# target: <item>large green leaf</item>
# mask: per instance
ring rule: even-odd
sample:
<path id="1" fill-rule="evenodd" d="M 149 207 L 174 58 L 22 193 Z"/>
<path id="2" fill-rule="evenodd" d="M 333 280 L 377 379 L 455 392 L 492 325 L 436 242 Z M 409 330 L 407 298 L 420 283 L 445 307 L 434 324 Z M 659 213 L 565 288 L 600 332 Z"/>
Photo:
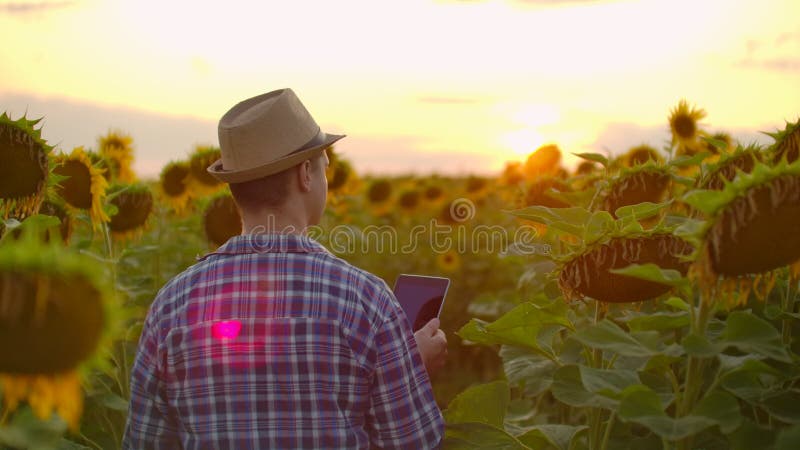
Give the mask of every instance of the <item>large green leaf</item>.
<path id="1" fill-rule="evenodd" d="M 705 358 L 709 358 L 715 356 L 724 349 L 722 345 L 715 344 L 710 341 L 704 336 L 699 335 L 695 333 L 690 333 L 682 339 L 681 344 L 687 355 Z"/>
<path id="2" fill-rule="evenodd" d="M 643 220 L 657 215 L 674 202 L 670 200 L 662 203 L 643 202 L 638 204 L 622 206 L 615 211 L 615 216 L 621 219 Z"/>
<path id="3" fill-rule="evenodd" d="M 771 415 L 784 422 L 795 424 L 800 424 L 800 392 L 794 391 L 782 391 L 768 398 L 761 402 L 762 407 Z"/>
<path id="4" fill-rule="evenodd" d="M 729 443 L 731 450 L 750 450 L 759 448 L 764 449 L 770 449 L 776 437 L 774 430 L 761 427 L 749 420 L 745 419 L 737 430 L 729 435 Z"/>
<path id="5" fill-rule="evenodd" d="M 782 342 L 781 334 L 768 322 L 749 312 L 736 311 L 729 314 L 722 337 L 723 343 L 727 346 L 733 346 L 746 353 L 754 353 L 785 362 L 791 362 L 791 358 Z"/>
<path id="6" fill-rule="evenodd" d="M 483 423 L 476 422 L 474 423 L 466 423 L 448 424 L 445 431 L 445 437 L 443 445 L 443 449 L 454 450 L 472 450 L 479 449 L 502 450 L 531 450 L 531 448 L 521 442 L 516 438 L 502 429 Z"/>
<path id="7" fill-rule="evenodd" d="M 624 356 L 643 357 L 653 356 L 658 353 L 655 349 L 649 348 L 626 332 L 612 321 L 605 319 L 596 324 L 583 329 L 574 334 L 574 337 L 581 342 L 591 347 L 614 352 Z"/>
<path id="8" fill-rule="evenodd" d="M 689 313 L 681 311 L 679 312 L 659 312 L 639 315 L 631 318 L 626 322 L 628 327 L 631 331 L 667 331 L 684 328 L 689 326 Z"/>
<path id="9" fill-rule="evenodd" d="M 550 424 L 536 426 L 517 438 L 532 449 L 540 449 L 548 446 L 552 446 L 559 450 L 566 450 L 570 448 L 570 443 L 577 433 L 588 428 L 585 426 L 575 426 L 567 425 Z"/>
<path id="10" fill-rule="evenodd" d="M 582 383 L 589 392 L 597 393 L 607 396 L 615 397 L 626 388 L 632 385 L 640 384 L 641 382 L 637 373 L 631 370 L 609 369 L 597 369 L 582 365 L 579 366 Z"/>
<path id="11" fill-rule="evenodd" d="M 725 193 L 724 191 L 697 189 L 688 192 L 683 197 L 683 201 L 691 206 L 707 215 L 711 214 L 715 212 L 730 200 L 730 195 Z"/>
<path id="12" fill-rule="evenodd" d="M 777 437 L 774 450 L 795 450 L 800 448 L 800 425 L 794 425 L 792 427 L 782 430 Z"/>
<path id="13" fill-rule="evenodd" d="M 712 426 L 719 426 L 723 433 L 730 433 L 739 426 L 741 419 L 738 402 L 730 395 L 719 391 L 713 392 L 704 397 L 689 415 L 677 419 L 667 415 L 663 409 L 657 394 L 649 388 L 639 385 L 627 389 L 624 393 L 617 413 L 622 420 L 639 424 L 649 429 L 663 438 L 674 441 L 694 435 Z"/>
<path id="14" fill-rule="evenodd" d="M 634 264 L 618 269 L 611 269 L 610 272 L 617 274 L 645 280 L 654 282 L 674 287 L 684 288 L 688 286 L 688 279 L 682 276 L 678 271 L 671 269 L 662 269 L 657 265 L 652 263 L 642 264 Z"/>
<path id="15" fill-rule="evenodd" d="M 56 444 L 60 441 L 67 430 L 67 424 L 57 416 L 53 415 L 51 419 L 44 421 L 39 419 L 35 416 L 30 408 L 24 407 L 14 414 L 10 424 L 0 426 L 0 447 L 43 449 L 55 448 Z"/>
<path id="16" fill-rule="evenodd" d="M 582 238 L 588 244 L 596 241 L 614 230 L 615 222 L 611 214 L 606 211 L 596 211 L 591 216 L 586 224 Z"/>
<path id="17" fill-rule="evenodd" d="M 509 382 L 514 385 L 519 385 L 523 386 L 525 394 L 530 397 L 536 396 L 549 389 L 552 384 L 553 375 L 557 367 L 554 362 L 538 354 L 521 347 L 510 346 L 504 345 L 500 350 L 499 354 L 503 361 L 504 371 Z"/>
<path id="18" fill-rule="evenodd" d="M 613 409 L 617 406 L 618 402 L 614 399 L 588 391 L 583 384 L 579 366 L 575 365 L 568 365 L 560 368 L 556 371 L 553 377 L 553 383 L 551 391 L 555 398 L 565 404 L 576 407 L 597 407 Z"/>
<path id="19" fill-rule="evenodd" d="M 490 323 L 477 319 L 473 319 L 460 329 L 457 334 L 464 339 L 482 344 L 504 344 L 524 347 L 554 359 L 551 352 L 542 347 L 537 341 L 538 332 L 546 325 L 557 325 L 572 329 L 572 325 L 566 316 L 566 306 L 561 302 L 553 302 L 546 306 L 541 306 L 531 303 L 525 303 L 516 307 L 495 321 Z"/>
<path id="20" fill-rule="evenodd" d="M 586 209 L 581 207 L 559 208 L 550 208 L 538 205 L 534 205 L 521 209 L 509 211 L 512 215 L 544 224 L 575 235 L 580 237 L 583 233 L 583 227 L 588 221 L 592 213 Z"/>
<path id="21" fill-rule="evenodd" d="M 510 390 L 507 381 L 502 380 L 471 387 L 457 395 L 450 403 L 443 413 L 448 424 L 471 422 L 483 423 L 502 428 L 507 407 L 510 400 Z"/>

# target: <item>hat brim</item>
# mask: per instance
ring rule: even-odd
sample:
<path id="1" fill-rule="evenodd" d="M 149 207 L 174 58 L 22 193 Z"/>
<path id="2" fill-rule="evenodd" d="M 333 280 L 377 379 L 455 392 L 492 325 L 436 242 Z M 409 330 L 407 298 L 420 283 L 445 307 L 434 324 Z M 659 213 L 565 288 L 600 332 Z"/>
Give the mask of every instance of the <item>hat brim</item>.
<path id="1" fill-rule="evenodd" d="M 275 174 L 292 167 L 302 162 L 315 156 L 328 147 L 347 135 L 342 135 L 326 134 L 326 137 L 322 143 L 316 146 L 296 152 L 290 154 L 286 156 L 263 165 L 245 169 L 235 170 L 225 170 L 222 164 L 222 160 L 218 159 L 207 168 L 207 172 L 216 178 L 227 183 L 240 183 L 253 180 Z"/>

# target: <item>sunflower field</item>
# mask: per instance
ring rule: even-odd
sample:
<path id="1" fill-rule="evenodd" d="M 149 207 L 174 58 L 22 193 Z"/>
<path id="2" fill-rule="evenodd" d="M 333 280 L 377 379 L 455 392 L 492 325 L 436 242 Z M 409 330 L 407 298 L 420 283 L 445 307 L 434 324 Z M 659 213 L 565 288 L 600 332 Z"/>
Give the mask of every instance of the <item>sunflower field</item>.
<path id="1" fill-rule="evenodd" d="M 433 389 L 447 421 L 445 448 L 542 449 L 800 449 L 800 207 L 800 120 L 770 133 L 772 144 L 738 143 L 729 135 L 704 129 L 705 111 L 682 101 L 669 111 L 667 123 L 673 139 L 658 148 L 644 143 L 613 156 L 580 152 L 581 164 L 567 171 L 557 145 L 542 146 L 523 161 L 509 161 L 497 176 L 375 176 L 357 173 L 348 160 L 330 147 L 328 207 L 321 223 L 308 232 L 335 254 L 391 283 L 401 272 L 443 276 L 452 280 L 440 321 L 448 337 L 449 355 L 446 367 L 432 376 Z M 0 117 L 0 448 L 119 449 L 128 409 L 130 372 L 145 314 L 156 293 L 168 280 L 242 230 L 239 215 L 228 188 L 204 170 L 220 156 L 218 147 L 197 147 L 183 159 L 166 164 L 157 179 L 141 179 L 132 168 L 135 155 L 133 139 L 120 130 L 107 133 L 92 146 L 56 149 L 43 139 L 37 119 Z"/>

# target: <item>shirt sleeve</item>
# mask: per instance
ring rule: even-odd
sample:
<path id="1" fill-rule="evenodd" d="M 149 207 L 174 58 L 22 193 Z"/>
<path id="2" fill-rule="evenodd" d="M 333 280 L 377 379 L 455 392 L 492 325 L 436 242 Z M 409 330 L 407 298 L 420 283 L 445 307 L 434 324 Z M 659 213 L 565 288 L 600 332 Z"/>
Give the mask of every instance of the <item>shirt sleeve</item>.
<path id="1" fill-rule="evenodd" d="M 414 335 L 404 313 L 398 305 L 379 329 L 375 340 L 377 348 L 377 358 L 371 388 L 370 406 L 366 422 L 366 429 L 369 434 L 371 447 L 383 449 L 434 448 L 440 445 L 444 430 L 444 421 L 433 394 L 429 378 L 419 353 Z"/>
<path id="2" fill-rule="evenodd" d="M 125 432 L 123 437 L 122 448 L 126 450 L 160 450 L 181 448 L 178 438 L 176 420 L 170 415 L 167 404 L 166 391 L 159 367 L 158 332 L 157 324 L 153 319 L 153 313 L 152 308 L 145 322 L 140 339 L 131 374 L 130 388 L 131 396 Z"/>

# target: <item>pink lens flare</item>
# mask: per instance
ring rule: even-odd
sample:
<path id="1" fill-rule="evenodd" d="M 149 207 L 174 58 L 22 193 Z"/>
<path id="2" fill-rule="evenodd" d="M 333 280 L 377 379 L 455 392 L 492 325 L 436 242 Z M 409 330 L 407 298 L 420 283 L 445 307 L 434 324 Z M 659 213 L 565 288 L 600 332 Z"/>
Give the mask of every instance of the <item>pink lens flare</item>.
<path id="1" fill-rule="evenodd" d="M 228 321 L 222 321 L 214 323 L 212 327 L 212 335 L 216 338 L 222 340 L 230 340 L 234 339 L 238 336 L 241 329 L 241 322 L 234 320 Z"/>

